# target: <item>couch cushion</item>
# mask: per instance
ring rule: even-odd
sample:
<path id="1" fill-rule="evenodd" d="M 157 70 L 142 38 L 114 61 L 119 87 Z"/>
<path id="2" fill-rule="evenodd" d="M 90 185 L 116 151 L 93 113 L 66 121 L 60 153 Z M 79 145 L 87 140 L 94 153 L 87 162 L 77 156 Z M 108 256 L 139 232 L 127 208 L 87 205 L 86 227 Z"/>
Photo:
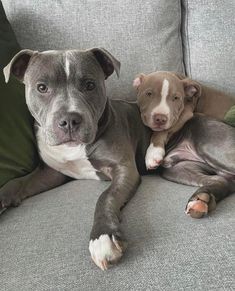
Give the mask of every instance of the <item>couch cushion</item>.
<path id="1" fill-rule="evenodd" d="M 183 0 L 183 37 L 186 73 L 194 79 L 207 83 L 227 92 L 235 94 L 235 55 L 234 51 L 235 45 L 235 9 L 234 0 L 227 0 L 215 1 L 211 0 L 207 1 L 203 0 Z"/>
<path id="2" fill-rule="evenodd" d="M 166 70 L 183 71 L 181 47 L 180 25 L 181 21 L 181 15 L 180 0 L 172 0 L 166 1 L 158 0 L 154 1 L 150 0 L 146 1 L 122 0 L 118 1 L 114 0 L 95 0 L 91 1 L 81 0 L 72 0 L 68 1 L 64 0 L 49 1 L 45 0 L 37 1 L 7 0 L 3 0 L 5 9 L 19 41 L 22 47 L 40 50 L 73 48 L 84 49 L 92 47 L 104 47 L 116 56 L 122 64 L 120 81 L 114 76 L 108 80 L 108 95 L 114 98 L 135 99 L 135 92 L 132 88 L 132 81 L 136 74 L 143 72 L 150 72 L 156 70 Z"/>
<path id="3" fill-rule="evenodd" d="M 19 44 L 18 44 L 10 25 L 6 18 L 3 8 L 0 0 L 0 187 L 12 178 L 23 176 L 32 171 L 36 166 L 38 162 L 36 144 L 33 132 L 33 120 L 29 112 L 25 103 L 24 86 L 12 77 L 7 85 L 6 85 L 3 74 L 3 69 L 8 63 L 14 55 L 14 54 L 20 50 Z"/>
<path id="4" fill-rule="evenodd" d="M 195 191 L 194 187 L 185 186 L 166 181 L 156 176 L 143 177 L 142 183 L 137 193 L 123 210 L 122 228 L 129 243 L 126 253 L 119 264 L 105 272 L 97 268 L 91 260 L 88 249 L 89 235 L 92 225 L 95 204 L 99 195 L 109 184 L 108 182 L 90 181 L 75 181 L 48 192 L 39 195 L 26 200 L 17 208 L 5 212 L 0 218 L 0 237 L 1 243 L 0 262 L 1 290 L 13 291 L 38 290 L 83 290 L 111 290 L 115 291 L 124 290 L 195 290 L 199 291 L 214 290 L 233 290 L 234 264 L 234 217 L 235 195 L 229 197 L 219 203 L 216 210 L 210 216 L 198 220 L 187 217 L 184 213 L 185 204 L 190 195 Z"/>
<path id="5" fill-rule="evenodd" d="M 235 105 L 231 107 L 231 108 L 226 114 L 224 118 L 225 121 L 229 124 L 235 127 Z"/>

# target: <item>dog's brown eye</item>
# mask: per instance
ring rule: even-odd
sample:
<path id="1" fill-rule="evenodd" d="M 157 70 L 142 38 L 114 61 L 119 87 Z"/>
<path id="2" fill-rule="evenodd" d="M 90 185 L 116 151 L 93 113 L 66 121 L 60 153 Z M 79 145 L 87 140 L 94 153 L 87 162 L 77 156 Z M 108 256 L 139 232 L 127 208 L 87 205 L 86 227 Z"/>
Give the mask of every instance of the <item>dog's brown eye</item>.
<path id="1" fill-rule="evenodd" d="M 46 93 L 48 91 L 48 87 L 44 84 L 38 84 L 37 86 L 37 90 L 41 93 Z"/>
<path id="2" fill-rule="evenodd" d="M 86 84 L 86 90 L 90 91 L 94 89 L 95 87 L 95 83 L 92 81 L 87 81 Z"/>
<path id="3" fill-rule="evenodd" d="M 152 92 L 151 91 L 147 91 L 146 94 L 146 96 L 150 97 L 151 95 L 152 97 Z"/>
<path id="4" fill-rule="evenodd" d="M 179 100 L 179 97 L 178 96 L 174 96 L 173 99 L 173 101 Z"/>

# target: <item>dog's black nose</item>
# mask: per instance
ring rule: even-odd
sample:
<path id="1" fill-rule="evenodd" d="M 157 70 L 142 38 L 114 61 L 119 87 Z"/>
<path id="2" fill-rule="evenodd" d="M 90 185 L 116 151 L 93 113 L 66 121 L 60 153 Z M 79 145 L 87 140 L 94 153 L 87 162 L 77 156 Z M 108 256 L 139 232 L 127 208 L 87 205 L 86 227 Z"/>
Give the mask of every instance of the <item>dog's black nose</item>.
<path id="1" fill-rule="evenodd" d="M 77 130 L 78 129 L 82 119 L 81 115 L 77 113 L 69 113 L 62 117 L 58 124 L 58 127 L 65 131 L 68 131 L 73 132 Z"/>
<path id="2" fill-rule="evenodd" d="M 153 116 L 153 120 L 156 125 L 161 126 L 166 124 L 168 119 L 166 115 L 162 114 L 156 114 Z"/>

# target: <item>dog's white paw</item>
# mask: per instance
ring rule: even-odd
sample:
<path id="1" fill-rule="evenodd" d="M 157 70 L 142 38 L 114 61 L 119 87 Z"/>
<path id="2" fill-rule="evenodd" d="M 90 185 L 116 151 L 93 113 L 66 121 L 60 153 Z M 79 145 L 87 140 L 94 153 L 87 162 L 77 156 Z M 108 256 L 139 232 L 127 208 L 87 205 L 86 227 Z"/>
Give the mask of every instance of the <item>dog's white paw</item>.
<path id="1" fill-rule="evenodd" d="M 165 155 L 165 151 L 164 148 L 160 147 L 154 147 L 153 143 L 152 145 L 151 143 L 147 150 L 146 154 L 145 159 L 146 168 L 149 169 L 153 169 L 159 166 L 162 162 Z"/>
<path id="2" fill-rule="evenodd" d="M 110 264 L 114 264 L 115 263 L 121 258 L 126 247 L 125 243 L 120 241 L 116 239 L 114 235 L 110 236 L 106 234 L 105 234 L 98 236 L 100 237 L 94 240 L 90 240 L 89 245 L 89 250 L 91 254 L 92 259 L 97 266 L 103 270 L 107 270 Z"/>

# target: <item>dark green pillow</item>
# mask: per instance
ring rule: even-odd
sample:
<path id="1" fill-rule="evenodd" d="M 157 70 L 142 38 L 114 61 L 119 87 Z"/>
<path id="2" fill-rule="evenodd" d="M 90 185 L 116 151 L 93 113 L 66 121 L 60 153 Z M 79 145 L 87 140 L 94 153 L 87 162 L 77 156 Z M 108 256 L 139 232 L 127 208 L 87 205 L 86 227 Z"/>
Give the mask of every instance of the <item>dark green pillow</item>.
<path id="1" fill-rule="evenodd" d="M 224 118 L 224 119 L 226 122 L 227 123 L 235 127 L 235 105 L 233 106 L 232 106 L 228 112 L 226 114 Z"/>
<path id="2" fill-rule="evenodd" d="M 3 68 L 8 64 L 11 59 L 20 49 L 12 29 L 6 17 L 1 1 L 0 2 L 0 187 L 10 180 L 17 177 L 23 176 L 32 171 L 37 166 L 39 161 L 37 152 L 36 143 L 33 131 L 33 120 L 26 106 L 24 94 L 24 85 L 19 83 L 17 80 L 12 77 L 6 85 L 3 74 Z"/>

